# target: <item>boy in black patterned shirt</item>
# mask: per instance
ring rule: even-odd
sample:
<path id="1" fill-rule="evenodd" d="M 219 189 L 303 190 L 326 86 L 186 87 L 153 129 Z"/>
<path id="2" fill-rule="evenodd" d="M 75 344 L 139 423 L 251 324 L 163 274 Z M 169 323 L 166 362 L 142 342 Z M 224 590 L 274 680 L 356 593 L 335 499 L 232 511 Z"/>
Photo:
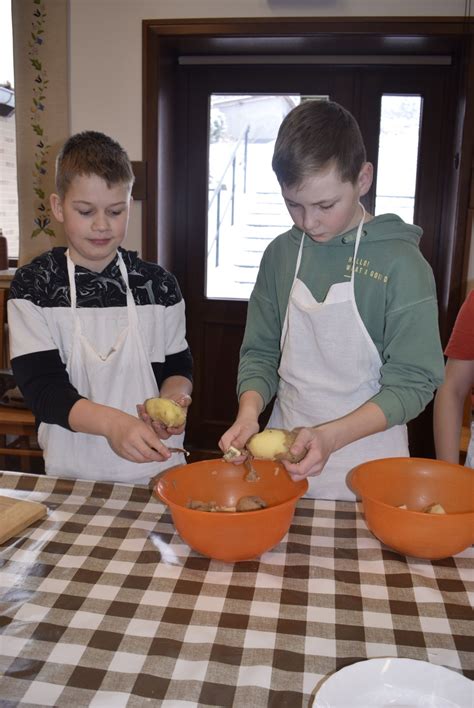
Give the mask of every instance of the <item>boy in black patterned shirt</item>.
<path id="1" fill-rule="evenodd" d="M 160 266 L 142 261 L 136 253 L 120 248 L 127 231 L 133 175 L 128 156 L 118 143 L 102 133 L 88 131 L 73 136 L 67 141 L 57 159 L 56 180 L 57 193 L 50 197 L 53 214 L 64 226 L 68 248 L 54 248 L 18 270 L 11 285 L 8 312 L 11 341 L 11 362 L 16 381 L 39 424 L 38 439 L 44 451 L 46 473 L 50 475 L 145 484 L 164 468 L 184 462 L 181 453 L 171 454 L 162 440 L 167 439 L 170 447 L 181 447 L 185 428 L 167 428 L 148 422 L 141 406 L 146 398 L 160 396 L 173 399 L 185 408 L 189 405 L 192 388 L 192 360 L 185 336 L 185 305 L 175 277 Z M 136 417 L 137 404 L 143 418 Z"/>

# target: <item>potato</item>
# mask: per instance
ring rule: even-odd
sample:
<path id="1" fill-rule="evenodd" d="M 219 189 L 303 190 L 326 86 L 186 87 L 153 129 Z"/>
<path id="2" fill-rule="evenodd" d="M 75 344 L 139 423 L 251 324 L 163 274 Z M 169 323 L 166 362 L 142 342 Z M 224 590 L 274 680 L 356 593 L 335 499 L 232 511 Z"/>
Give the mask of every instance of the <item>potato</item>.
<path id="1" fill-rule="evenodd" d="M 167 427 L 173 427 L 173 428 L 182 426 L 186 420 L 186 410 L 172 400 L 166 398 L 156 397 L 145 400 L 145 410 L 152 420 L 159 421 Z"/>
<path id="2" fill-rule="evenodd" d="M 299 456 L 292 455 L 289 451 L 297 435 L 297 432 L 273 428 L 269 428 L 252 436 L 248 441 L 246 447 L 250 454 L 257 459 L 266 459 L 274 461 L 281 461 L 285 460 L 294 463 L 299 462 L 305 455 L 307 451 L 303 451 Z"/>

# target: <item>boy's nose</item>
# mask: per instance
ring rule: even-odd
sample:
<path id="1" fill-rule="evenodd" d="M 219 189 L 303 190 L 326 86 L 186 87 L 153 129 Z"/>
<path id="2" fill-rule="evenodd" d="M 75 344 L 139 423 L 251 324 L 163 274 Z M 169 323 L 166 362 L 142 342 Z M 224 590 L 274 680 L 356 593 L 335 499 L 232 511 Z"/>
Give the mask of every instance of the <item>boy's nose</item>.
<path id="1" fill-rule="evenodd" d="M 310 213 L 305 212 L 303 219 L 303 229 L 305 232 L 310 233 L 319 226 L 319 222 L 316 216 Z"/>
<path id="2" fill-rule="evenodd" d="M 97 214 L 92 226 L 93 230 L 98 231 L 105 231 L 109 229 L 108 221 L 107 217 L 104 215 Z"/>

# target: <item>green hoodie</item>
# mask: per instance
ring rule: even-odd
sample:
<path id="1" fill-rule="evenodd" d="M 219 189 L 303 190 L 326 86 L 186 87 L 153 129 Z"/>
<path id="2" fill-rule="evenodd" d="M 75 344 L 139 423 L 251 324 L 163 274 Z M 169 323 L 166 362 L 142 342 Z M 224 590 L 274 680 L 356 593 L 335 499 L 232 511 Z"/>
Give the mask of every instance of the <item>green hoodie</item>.
<path id="1" fill-rule="evenodd" d="M 356 303 L 362 320 L 381 357 L 380 390 L 372 399 L 384 412 L 389 426 L 406 423 L 417 416 L 431 400 L 444 375 L 444 361 L 438 326 L 438 313 L 435 284 L 431 268 L 418 249 L 422 231 L 419 227 L 407 224 L 393 213 L 375 217 L 364 225 L 356 261 L 355 284 Z M 249 301 L 246 328 L 240 354 L 237 390 L 239 396 L 247 390 L 254 390 L 260 393 L 266 405 L 277 392 L 280 355 L 280 337 L 294 276 L 298 252 L 303 232 L 294 226 L 270 243 L 263 255 L 255 286 Z M 347 281 L 350 277 L 357 229 L 353 229 L 325 243 L 318 243 L 305 235 L 301 265 L 298 276 L 307 286 L 317 301 L 323 302 L 332 283 Z"/>

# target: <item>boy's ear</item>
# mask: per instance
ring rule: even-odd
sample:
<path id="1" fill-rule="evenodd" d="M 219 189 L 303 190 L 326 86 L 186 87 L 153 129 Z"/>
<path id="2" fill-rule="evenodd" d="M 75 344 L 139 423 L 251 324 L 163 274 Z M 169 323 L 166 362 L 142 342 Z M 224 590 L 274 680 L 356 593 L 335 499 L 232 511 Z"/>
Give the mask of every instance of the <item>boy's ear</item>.
<path id="1" fill-rule="evenodd" d="M 365 162 L 362 167 L 359 173 L 358 180 L 358 184 L 360 196 L 364 196 L 369 191 L 373 181 L 373 165 L 369 162 Z"/>
<path id="2" fill-rule="evenodd" d="M 61 198 L 60 200 L 60 196 L 54 193 L 50 195 L 50 203 L 53 214 L 57 221 L 61 223 L 64 221 L 64 217 Z"/>

